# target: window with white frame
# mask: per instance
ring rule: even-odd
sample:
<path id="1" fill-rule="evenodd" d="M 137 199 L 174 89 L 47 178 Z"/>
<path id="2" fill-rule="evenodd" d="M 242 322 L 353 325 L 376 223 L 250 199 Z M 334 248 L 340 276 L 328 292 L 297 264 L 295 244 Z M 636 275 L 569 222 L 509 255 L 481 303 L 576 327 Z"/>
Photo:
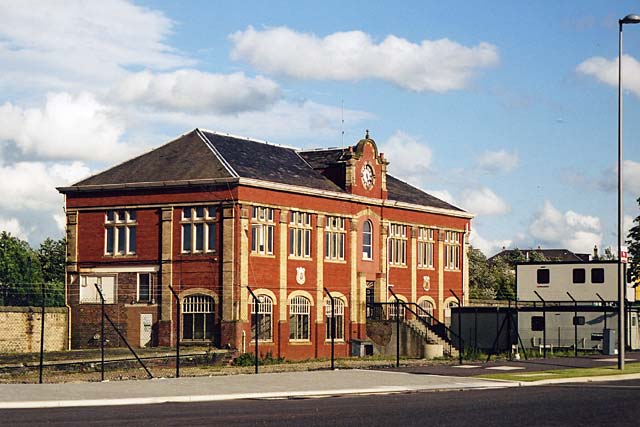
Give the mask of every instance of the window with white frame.
<path id="1" fill-rule="evenodd" d="M 433 315 L 434 307 L 432 302 L 428 300 L 424 299 L 419 304 L 420 309 L 418 311 L 418 316 L 424 320 L 428 323 L 431 324 L 433 317 Z"/>
<path id="2" fill-rule="evenodd" d="M 310 341 L 310 307 L 311 305 L 309 299 L 302 296 L 297 296 L 292 298 L 290 303 L 289 312 L 290 330 L 289 339 L 293 341 Z"/>
<path id="3" fill-rule="evenodd" d="M 338 298 L 334 298 L 333 311 L 333 316 L 332 313 L 332 304 L 331 299 L 327 298 L 325 302 L 326 336 L 326 340 L 330 340 L 332 337 L 332 317 L 335 317 L 335 333 L 334 338 L 337 340 L 344 340 L 344 310 L 345 306 L 343 301 Z"/>
<path id="4" fill-rule="evenodd" d="M 183 299 L 181 308 L 182 314 L 182 339 L 198 341 L 212 340 L 214 327 L 214 301 L 212 297 L 205 295 L 190 295 Z"/>
<path id="5" fill-rule="evenodd" d="M 137 294 L 137 302 L 147 303 L 151 301 L 153 297 L 152 292 L 152 277 L 150 273 L 138 273 Z"/>
<path id="6" fill-rule="evenodd" d="M 345 222 L 344 218 L 330 216 L 326 218 L 325 235 L 325 259 L 332 260 L 345 260 L 345 241 L 346 237 Z"/>
<path id="7" fill-rule="evenodd" d="M 289 236 L 289 255 L 293 257 L 300 257 L 307 258 L 311 257 L 311 214 L 303 212 L 298 212 L 294 211 L 290 213 Z"/>
<path id="8" fill-rule="evenodd" d="M 271 208 L 254 206 L 252 207 L 251 228 L 251 251 L 253 254 L 266 255 L 272 255 L 274 246 L 274 210 Z"/>
<path id="9" fill-rule="evenodd" d="M 372 251 L 373 245 L 373 228 L 372 224 L 370 220 L 366 220 L 363 225 L 363 238 L 362 255 L 362 259 L 367 260 L 371 260 L 373 255 Z"/>
<path id="10" fill-rule="evenodd" d="M 391 224 L 389 230 L 389 265 L 399 265 L 403 266 L 406 265 L 407 232 L 407 226 L 398 224 Z"/>
<path id="11" fill-rule="evenodd" d="M 252 299 L 251 308 L 251 335 L 253 339 L 255 339 L 256 331 L 254 316 L 257 312 L 258 318 L 259 332 L 258 341 L 273 341 L 272 325 L 273 301 L 268 295 L 257 295 L 257 305 L 255 299 Z"/>
<path id="12" fill-rule="evenodd" d="M 388 315 L 389 319 L 396 319 L 396 317 L 399 310 L 400 319 L 404 319 L 405 315 L 405 305 L 403 304 L 403 300 L 401 300 L 397 304 L 395 298 L 393 298 L 389 301 L 390 303 L 388 306 Z"/>
<path id="13" fill-rule="evenodd" d="M 461 233 L 453 231 L 445 231 L 444 250 L 445 248 L 445 263 L 444 268 L 447 270 L 460 270 L 460 251 L 461 247 L 460 240 Z"/>
<path id="14" fill-rule="evenodd" d="M 201 253 L 214 252 L 216 247 L 216 228 L 215 224 L 216 218 L 216 208 L 208 206 L 197 206 L 193 207 L 184 207 L 182 210 L 181 224 L 182 230 L 182 253 Z"/>
<path id="15" fill-rule="evenodd" d="M 429 228 L 424 228 L 420 227 L 418 230 L 417 249 L 418 267 L 423 268 L 433 268 L 434 264 L 434 230 Z"/>
<path id="16" fill-rule="evenodd" d="M 105 255 L 110 255 L 114 256 L 123 255 L 133 255 L 136 251 L 136 229 L 137 223 L 135 210 L 107 210 L 105 217 Z"/>
<path id="17" fill-rule="evenodd" d="M 116 285 L 115 276 L 88 276 L 82 275 L 80 278 L 79 303 L 82 304 L 97 304 L 101 303 L 100 294 L 96 288 L 96 284 L 101 291 L 106 304 L 114 304 L 116 300 Z"/>

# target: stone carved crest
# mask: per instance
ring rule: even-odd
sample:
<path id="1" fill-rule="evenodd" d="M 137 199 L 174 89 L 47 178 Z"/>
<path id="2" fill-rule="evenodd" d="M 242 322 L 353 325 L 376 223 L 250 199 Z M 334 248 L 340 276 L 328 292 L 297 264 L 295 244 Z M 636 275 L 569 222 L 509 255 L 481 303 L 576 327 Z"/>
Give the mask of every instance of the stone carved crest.
<path id="1" fill-rule="evenodd" d="M 305 273 L 305 268 L 303 267 L 297 267 L 296 270 L 296 281 L 299 285 L 303 285 L 304 284 L 306 280 Z"/>
<path id="2" fill-rule="evenodd" d="M 425 275 L 424 277 L 423 275 L 423 288 L 425 291 L 429 291 L 430 289 L 430 277 Z"/>

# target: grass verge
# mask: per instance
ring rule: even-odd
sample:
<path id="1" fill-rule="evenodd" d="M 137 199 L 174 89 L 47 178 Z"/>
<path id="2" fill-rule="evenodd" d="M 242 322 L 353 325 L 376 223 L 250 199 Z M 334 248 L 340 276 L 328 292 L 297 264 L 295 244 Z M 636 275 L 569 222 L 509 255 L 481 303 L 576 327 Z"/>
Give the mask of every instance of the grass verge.
<path id="1" fill-rule="evenodd" d="M 477 378 L 508 380 L 513 381 L 531 382 L 541 380 L 574 378 L 598 376 L 620 375 L 625 374 L 636 374 L 640 373 L 640 363 L 627 363 L 624 370 L 618 370 L 616 365 L 588 368 L 555 369 L 551 370 L 531 372 L 513 372 L 481 375 Z"/>

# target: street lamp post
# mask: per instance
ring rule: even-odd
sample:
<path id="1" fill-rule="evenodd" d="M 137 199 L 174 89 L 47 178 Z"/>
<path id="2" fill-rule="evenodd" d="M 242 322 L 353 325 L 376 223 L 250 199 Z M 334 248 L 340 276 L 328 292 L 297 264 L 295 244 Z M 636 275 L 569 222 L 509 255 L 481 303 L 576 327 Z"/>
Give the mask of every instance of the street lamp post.
<path id="1" fill-rule="evenodd" d="M 622 263 L 621 258 L 623 239 L 623 207 L 622 174 L 622 68 L 622 30 L 624 24 L 636 24 L 640 23 L 640 16 L 635 14 L 630 14 L 619 20 L 618 67 L 618 168 L 618 209 L 617 213 L 618 229 L 618 309 L 618 369 L 623 370 L 625 362 L 625 349 L 624 345 L 625 337 L 624 329 L 625 319 L 625 292 L 626 288 L 622 272 Z"/>

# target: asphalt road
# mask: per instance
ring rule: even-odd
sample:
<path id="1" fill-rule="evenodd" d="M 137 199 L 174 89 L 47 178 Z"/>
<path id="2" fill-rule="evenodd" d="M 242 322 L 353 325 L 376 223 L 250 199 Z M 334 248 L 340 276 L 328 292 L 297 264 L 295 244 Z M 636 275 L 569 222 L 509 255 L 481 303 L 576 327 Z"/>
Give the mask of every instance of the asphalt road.
<path id="1" fill-rule="evenodd" d="M 54 426 L 119 425 L 125 426 L 181 426 L 238 426 L 255 425 L 278 426 L 396 426 L 468 426 L 599 426 L 636 426 L 640 424 L 640 380 L 614 382 L 558 385 L 489 390 L 414 393 L 404 394 L 276 400 L 245 400 L 186 404 L 172 404 L 105 407 L 90 407 L 0 411 L 0 425 Z"/>

